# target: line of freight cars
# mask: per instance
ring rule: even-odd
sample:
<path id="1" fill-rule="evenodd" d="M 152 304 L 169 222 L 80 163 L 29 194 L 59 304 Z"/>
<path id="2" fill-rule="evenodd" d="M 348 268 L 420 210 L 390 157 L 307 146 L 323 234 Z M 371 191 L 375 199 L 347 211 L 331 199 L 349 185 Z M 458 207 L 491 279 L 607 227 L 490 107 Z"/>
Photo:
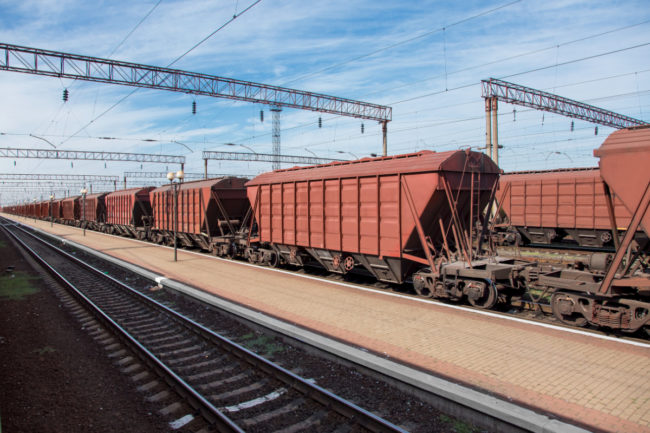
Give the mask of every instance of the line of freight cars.
<path id="1" fill-rule="evenodd" d="M 279 170 L 260 175 L 249 181 L 239 177 L 181 183 L 177 203 L 178 242 L 184 246 L 201 248 L 220 256 L 237 257 L 272 266 L 283 264 L 302 266 L 318 265 L 334 273 L 362 272 L 387 283 L 412 283 L 415 291 L 422 296 L 468 302 L 476 307 L 491 308 L 498 302 L 520 300 L 530 292 L 549 294 L 553 314 L 564 323 L 576 326 L 592 325 L 627 331 L 650 330 L 650 267 L 647 241 L 650 230 L 650 169 L 650 126 L 614 131 L 594 153 L 600 160 L 599 169 L 552 173 L 561 179 L 516 179 L 505 175 L 498 193 L 500 170 L 486 155 L 469 151 L 427 152 Z M 9 208 L 5 211 L 73 224 L 168 245 L 173 244 L 174 202 L 171 185 L 154 188 L 140 188 L 86 196 L 84 210 L 78 197 Z M 577 239 L 583 238 L 599 244 L 614 240 L 616 252 L 588 270 L 518 260 L 497 255 L 483 244 L 498 234 L 488 232 L 491 224 L 483 219 L 485 209 L 493 209 L 498 196 L 520 234 L 539 232 L 542 240 L 561 230 Z"/>

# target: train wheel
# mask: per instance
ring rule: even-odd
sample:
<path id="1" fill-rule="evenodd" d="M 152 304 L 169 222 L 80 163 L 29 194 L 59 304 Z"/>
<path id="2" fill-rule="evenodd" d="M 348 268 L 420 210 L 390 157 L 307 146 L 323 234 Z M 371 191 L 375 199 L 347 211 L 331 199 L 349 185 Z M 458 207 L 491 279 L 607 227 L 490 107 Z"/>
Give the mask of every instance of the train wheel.
<path id="1" fill-rule="evenodd" d="M 347 256 L 344 258 L 343 265 L 344 271 L 347 273 L 353 269 L 355 265 L 355 261 L 353 257 L 351 256 Z"/>
<path id="2" fill-rule="evenodd" d="M 570 326 L 583 327 L 587 324 L 587 319 L 582 314 L 574 312 L 575 299 L 563 292 L 555 292 L 551 299 L 551 303 L 553 314 L 559 321 Z"/>
<path id="3" fill-rule="evenodd" d="M 280 261 L 279 255 L 275 252 L 271 252 L 269 256 L 268 265 L 273 268 L 275 268 L 279 265 Z"/>
<path id="4" fill-rule="evenodd" d="M 489 309 L 495 306 L 498 299 L 498 290 L 491 284 L 487 284 L 483 282 L 475 281 L 471 281 L 465 286 L 464 291 L 470 304 L 475 307 L 485 309 Z"/>

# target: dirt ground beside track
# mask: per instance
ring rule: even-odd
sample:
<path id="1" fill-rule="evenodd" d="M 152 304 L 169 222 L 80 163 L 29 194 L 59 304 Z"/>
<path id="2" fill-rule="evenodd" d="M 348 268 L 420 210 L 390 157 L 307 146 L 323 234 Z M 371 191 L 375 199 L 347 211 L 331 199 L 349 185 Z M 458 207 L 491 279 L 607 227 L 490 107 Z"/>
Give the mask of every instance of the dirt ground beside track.
<path id="1" fill-rule="evenodd" d="M 143 395 L 135 391 L 135 385 L 113 365 L 104 350 L 82 329 L 80 324 L 64 309 L 52 291 L 28 264 L 2 231 L 0 233 L 0 431 L 16 433 L 27 432 L 157 432 L 171 430 L 155 411 L 159 408 L 146 404 Z"/>

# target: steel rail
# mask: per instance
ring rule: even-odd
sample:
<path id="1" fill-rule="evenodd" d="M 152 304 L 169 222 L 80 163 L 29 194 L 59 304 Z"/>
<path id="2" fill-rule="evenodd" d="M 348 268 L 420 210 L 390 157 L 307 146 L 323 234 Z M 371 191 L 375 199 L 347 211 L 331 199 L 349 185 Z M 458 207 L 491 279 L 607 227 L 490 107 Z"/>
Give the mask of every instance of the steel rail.
<path id="1" fill-rule="evenodd" d="M 245 432 L 189 385 L 146 348 L 142 345 L 122 327 L 113 320 L 60 273 L 51 266 L 35 251 L 3 225 L 3 230 L 15 240 L 57 280 L 62 284 L 96 317 L 106 326 L 146 364 L 160 376 L 177 392 L 184 397 L 191 406 L 200 411 L 203 416 L 221 431 L 243 433 Z M 20 227 L 16 227 L 20 230 L 46 245 L 65 257 L 98 275 L 103 276 L 134 293 L 141 295 L 127 286 L 87 264 L 82 262 L 63 251 L 28 232 Z"/>
<path id="2" fill-rule="evenodd" d="M 313 400 L 317 402 L 373 432 L 392 433 L 406 433 L 406 431 L 374 414 L 308 381 L 286 369 L 227 339 L 193 320 L 186 317 L 153 299 L 148 297 L 98 269 L 65 252 L 23 229 L 18 228 L 70 260 L 91 271 L 100 277 L 106 279 L 119 286 L 144 302 L 154 306 L 170 315 L 170 317 L 190 330 L 202 336 L 237 358 L 270 375 Z M 206 401 L 206 403 L 223 416 L 216 408 Z M 173 374 L 170 369 L 159 361 L 163 366 Z M 196 393 L 204 402 L 205 400 L 200 394 Z M 184 385 L 190 387 L 186 383 L 179 378 Z"/>

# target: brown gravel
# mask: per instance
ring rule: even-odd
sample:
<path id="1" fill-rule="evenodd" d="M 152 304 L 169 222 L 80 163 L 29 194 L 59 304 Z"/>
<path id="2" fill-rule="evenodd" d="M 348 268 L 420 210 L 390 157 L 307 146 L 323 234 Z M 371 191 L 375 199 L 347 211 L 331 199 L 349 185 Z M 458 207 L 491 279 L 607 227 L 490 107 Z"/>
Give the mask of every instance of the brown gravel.
<path id="1" fill-rule="evenodd" d="M 0 431 L 16 433 L 21 432 L 158 432 L 170 430 L 164 420 L 156 414 L 156 407 L 147 405 L 142 394 L 137 393 L 133 383 L 113 365 L 105 352 L 81 327 L 60 304 L 53 292 L 41 278 L 31 282 L 38 291 L 21 299 L 0 298 Z M 37 275 L 4 234 L 0 230 L 0 276 L 9 276 L 5 269 L 15 265 L 14 273 L 23 272 L 32 275 Z"/>

